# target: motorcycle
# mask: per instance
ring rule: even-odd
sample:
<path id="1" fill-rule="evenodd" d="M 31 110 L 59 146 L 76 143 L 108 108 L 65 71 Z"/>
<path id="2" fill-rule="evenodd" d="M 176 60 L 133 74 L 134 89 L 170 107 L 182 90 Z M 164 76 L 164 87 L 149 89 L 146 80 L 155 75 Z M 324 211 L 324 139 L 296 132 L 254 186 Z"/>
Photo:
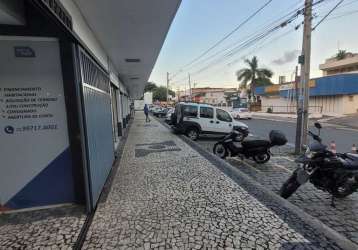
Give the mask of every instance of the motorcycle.
<path id="1" fill-rule="evenodd" d="M 323 144 L 320 134 L 322 127 L 320 123 L 316 123 L 314 124 L 318 131 L 318 135 L 310 131 L 307 133 L 313 138 L 314 142 L 307 147 L 305 153 L 296 159 L 298 167 L 287 181 L 283 185 L 280 190 L 281 197 L 287 199 L 302 185 L 309 181 L 318 189 L 322 190 L 331 194 L 332 195 L 331 204 L 334 208 L 334 198 L 344 198 L 357 191 L 358 187 L 358 154 L 346 153 L 334 153 L 327 149 L 327 146 Z"/>
<path id="2" fill-rule="evenodd" d="M 223 159 L 229 156 L 232 157 L 239 156 L 241 159 L 246 158 L 252 158 L 256 163 L 261 164 L 265 163 L 269 161 L 271 156 L 270 148 L 274 146 L 280 146 L 286 144 L 287 140 L 285 136 L 279 131 L 274 130 L 269 133 L 270 140 L 244 140 L 249 134 L 249 130 L 245 127 L 239 127 L 235 126 L 231 133 L 230 133 L 220 140 L 214 145 L 213 152 L 214 154 Z M 242 145 L 238 145 L 239 142 Z"/>

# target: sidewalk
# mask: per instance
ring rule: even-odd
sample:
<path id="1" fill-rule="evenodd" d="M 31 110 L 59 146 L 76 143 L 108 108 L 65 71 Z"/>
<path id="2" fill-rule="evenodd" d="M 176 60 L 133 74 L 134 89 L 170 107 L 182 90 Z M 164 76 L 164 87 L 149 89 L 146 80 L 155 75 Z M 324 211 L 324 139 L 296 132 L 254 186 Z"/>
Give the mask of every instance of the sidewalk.
<path id="1" fill-rule="evenodd" d="M 282 207 L 278 204 L 271 204 L 269 208 L 249 193 L 256 193 L 247 191 L 222 172 L 209 160 L 205 158 L 174 134 L 154 119 L 150 124 L 146 124 L 143 114 L 137 114 L 131 129 L 123 153 L 118 170 L 106 200 L 99 204 L 83 247 L 85 249 L 239 249 L 341 249 L 328 239 Z M 269 200 L 266 196 L 259 200 Z"/>

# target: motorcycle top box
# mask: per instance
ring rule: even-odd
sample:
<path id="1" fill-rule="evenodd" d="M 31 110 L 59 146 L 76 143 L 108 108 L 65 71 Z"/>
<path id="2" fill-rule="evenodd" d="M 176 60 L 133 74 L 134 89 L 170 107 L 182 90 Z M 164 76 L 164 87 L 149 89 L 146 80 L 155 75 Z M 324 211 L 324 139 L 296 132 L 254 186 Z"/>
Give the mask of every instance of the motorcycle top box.
<path id="1" fill-rule="evenodd" d="M 287 143 L 287 139 L 285 135 L 280 131 L 276 130 L 272 130 L 269 135 L 270 141 L 273 146 L 281 146 L 286 144 Z"/>

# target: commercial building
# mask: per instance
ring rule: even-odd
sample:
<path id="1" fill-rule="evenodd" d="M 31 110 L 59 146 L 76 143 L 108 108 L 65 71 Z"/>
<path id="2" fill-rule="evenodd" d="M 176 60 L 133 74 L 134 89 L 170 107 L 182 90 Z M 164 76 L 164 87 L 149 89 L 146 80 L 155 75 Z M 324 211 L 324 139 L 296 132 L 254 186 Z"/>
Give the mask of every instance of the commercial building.
<path id="1" fill-rule="evenodd" d="M 310 92 L 309 113 L 318 113 L 330 116 L 336 116 L 357 113 L 358 111 L 358 74 L 338 74 L 336 75 L 326 76 L 310 80 Z M 255 90 L 256 95 L 260 96 L 261 104 L 261 111 L 265 112 L 269 109 L 274 112 L 279 113 L 296 113 L 296 98 L 295 83 L 285 83 L 287 84 L 274 85 L 266 87 L 257 87 Z"/>
<path id="2" fill-rule="evenodd" d="M 229 104 L 227 98 L 230 94 L 238 92 L 236 88 L 211 88 L 208 87 L 204 88 L 192 88 L 191 91 L 192 97 L 192 101 L 199 103 L 205 103 L 216 106 L 221 106 L 225 107 Z M 186 91 L 179 93 L 179 99 L 182 101 L 189 101 L 190 99 L 190 93 L 189 91 Z"/>
<path id="3" fill-rule="evenodd" d="M 0 150 L 0 210 L 18 209 L 47 206 L 66 203 L 86 204 L 88 212 L 95 207 L 107 178 L 111 170 L 124 128 L 129 124 L 131 100 L 140 98 L 166 36 L 171 23 L 180 4 L 180 0 L 153 0 L 149 1 L 133 0 L 104 0 L 98 1 L 76 0 L 6 0 L 0 2 Z"/>
<path id="4" fill-rule="evenodd" d="M 343 54 L 342 58 L 336 56 L 328 59 L 323 64 L 319 65 L 320 70 L 322 70 L 324 76 L 339 74 L 348 73 L 358 73 L 358 54 L 356 53 L 351 53 L 350 52 Z"/>
<path id="5" fill-rule="evenodd" d="M 309 113 L 316 113 L 331 116 L 337 116 L 358 113 L 358 54 L 348 52 L 328 59 L 318 67 L 323 71 L 323 77 L 311 79 L 309 84 L 310 88 Z M 295 113 L 297 109 L 296 86 L 294 82 L 285 83 L 281 78 L 280 84 L 263 87 L 256 88 L 255 92 L 259 97 L 261 105 L 261 111 L 270 111 L 280 113 Z"/>

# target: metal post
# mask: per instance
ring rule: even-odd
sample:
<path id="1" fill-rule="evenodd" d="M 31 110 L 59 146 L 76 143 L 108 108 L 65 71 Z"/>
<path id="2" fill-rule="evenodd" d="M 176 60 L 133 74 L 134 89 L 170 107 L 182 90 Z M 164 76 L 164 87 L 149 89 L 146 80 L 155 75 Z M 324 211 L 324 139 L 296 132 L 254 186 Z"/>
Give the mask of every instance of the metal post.
<path id="1" fill-rule="evenodd" d="M 299 84 L 298 80 L 299 82 L 298 75 L 298 66 L 296 66 L 295 69 L 295 95 L 296 106 L 296 110 L 298 110 L 299 102 L 299 89 L 298 82 Z"/>
<path id="2" fill-rule="evenodd" d="M 169 102 L 169 72 L 167 72 L 167 87 L 166 92 L 167 106 Z"/>
<path id="3" fill-rule="evenodd" d="M 188 73 L 188 79 L 189 87 L 189 91 L 190 101 L 192 101 L 192 93 L 191 84 L 191 80 L 190 73 Z"/>
<path id="4" fill-rule="evenodd" d="M 301 72 L 300 76 L 301 88 L 303 88 L 303 94 L 301 91 L 298 99 L 299 103 L 297 113 L 296 141 L 295 146 L 295 153 L 301 153 L 302 148 L 303 144 L 307 144 L 308 121 L 309 95 L 310 66 L 311 47 L 312 15 L 312 0 L 305 0 L 304 19 L 304 31 L 303 38 L 302 55 L 300 56 Z"/>
<path id="5" fill-rule="evenodd" d="M 307 137 L 309 117 L 309 92 L 310 70 L 311 46 L 311 42 L 312 20 L 312 6 L 313 0 L 305 0 L 304 23 L 303 47 L 304 60 L 301 71 L 301 82 L 304 87 L 304 91 L 303 114 L 303 118 L 302 139 L 301 144 L 307 144 Z"/>
<path id="6" fill-rule="evenodd" d="M 302 86 L 303 85 L 299 84 L 298 74 L 298 66 L 296 66 L 296 71 L 295 86 L 295 90 L 297 113 L 296 135 L 295 146 L 295 154 L 300 154 L 302 149 L 301 145 L 302 125 Z"/>

